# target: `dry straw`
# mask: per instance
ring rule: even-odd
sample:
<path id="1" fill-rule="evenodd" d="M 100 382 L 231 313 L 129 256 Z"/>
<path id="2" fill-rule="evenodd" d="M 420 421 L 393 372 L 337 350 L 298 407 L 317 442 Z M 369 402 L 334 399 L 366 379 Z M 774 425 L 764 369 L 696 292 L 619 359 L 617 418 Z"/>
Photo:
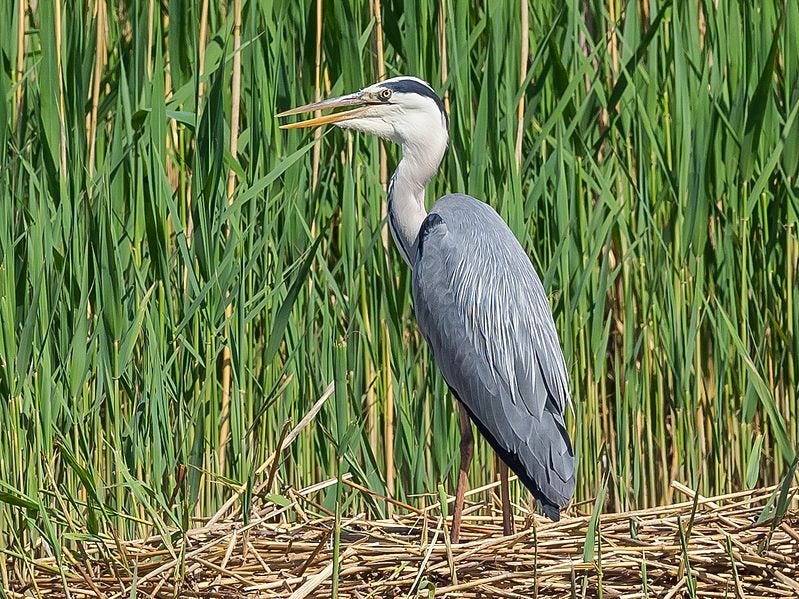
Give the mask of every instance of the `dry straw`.
<path id="1" fill-rule="evenodd" d="M 572 515 L 554 523 L 529 515 L 516 521 L 522 531 L 503 538 L 494 484 L 472 491 L 470 504 L 460 545 L 448 547 L 437 504 L 422 510 L 405 505 L 391 520 L 367 520 L 360 514 L 342 519 L 339 597 L 573 597 L 795 597 L 799 595 L 799 510 L 794 503 L 782 519 L 757 520 L 781 489 L 772 487 L 708 498 L 698 497 L 677 482 L 674 486 L 692 500 L 652 509 L 601 515 L 592 531 L 592 515 Z M 302 491 L 283 489 L 294 501 L 282 507 L 264 500 L 245 526 L 234 508 L 210 525 L 202 525 L 166 545 L 160 535 L 119 544 L 110 538 L 100 545 L 84 544 L 80 551 L 69 551 L 66 571 L 59 573 L 54 558 L 41 559 L 27 565 L 6 563 L 12 576 L 9 597 L 130 597 L 228 597 L 249 596 L 302 598 L 330 596 L 332 585 L 332 517 L 306 518 L 304 507 L 316 507 L 315 494 L 337 482 L 333 479 Z M 344 477 L 350 493 L 368 492 Z M 596 547 L 586 548 L 586 538 L 596 538 Z M 34 579 L 25 580 L 21 574 L 33 571 Z"/>

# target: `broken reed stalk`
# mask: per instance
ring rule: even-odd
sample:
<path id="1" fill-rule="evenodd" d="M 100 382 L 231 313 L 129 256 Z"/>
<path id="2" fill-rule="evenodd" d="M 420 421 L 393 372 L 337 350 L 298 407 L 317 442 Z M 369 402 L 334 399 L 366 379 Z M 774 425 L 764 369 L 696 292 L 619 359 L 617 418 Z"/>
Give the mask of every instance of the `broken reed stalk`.
<path id="1" fill-rule="evenodd" d="M 384 520 L 366 520 L 361 514 L 341 519 L 339 560 L 330 541 L 336 518 L 312 514 L 315 509 L 300 510 L 300 502 L 312 507 L 315 495 L 350 478 L 346 475 L 291 493 L 295 503 L 281 508 L 266 500 L 255 508 L 248 526 L 239 519 L 226 519 L 189 531 L 176 541 L 175 554 L 166 551 L 162 535 L 121 543 L 109 538 L 81 545 L 85 560 L 64 559 L 65 572 L 59 574 L 54 557 L 32 560 L 15 555 L 6 561 L 10 597 L 20 597 L 33 591 L 47 597 L 70 597 L 122 597 L 135 587 L 139 596 L 241 596 L 253 592 L 265 597 L 331 596 L 335 579 L 339 597 L 361 597 L 365 589 L 373 596 L 407 596 L 435 589 L 435 597 L 459 596 L 568 597 L 574 589 L 589 596 L 667 597 L 689 592 L 702 597 L 724 597 L 724 593 L 753 598 L 789 597 L 799 593 L 799 531 L 799 507 L 795 498 L 767 546 L 757 550 L 769 533 L 770 522 L 757 523 L 758 517 L 778 486 L 706 498 L 690 492 L 691 501 L 644 510 L 603 514 L 597 555 L 586 563 L 581 556 L 591 515 L 567 515 L 558 523 L 517 511 L 517 526 L 529 519 L 528 528 L 508 537 L 501 536 L 500 505 L 485 491 L 468 507 L 459 546 L 446 543 L 446 522 L 439 516 L 429 520 L 418 508 Z M 358 484 L 351 484 L 352 493 L 363 492 Z M 689 535 L 684 527 L 694 514 Z M 684 575 L 679 572 L 684 563 L 691 565 Z M 73 550 L 63 555 L 80 555 Z"/>

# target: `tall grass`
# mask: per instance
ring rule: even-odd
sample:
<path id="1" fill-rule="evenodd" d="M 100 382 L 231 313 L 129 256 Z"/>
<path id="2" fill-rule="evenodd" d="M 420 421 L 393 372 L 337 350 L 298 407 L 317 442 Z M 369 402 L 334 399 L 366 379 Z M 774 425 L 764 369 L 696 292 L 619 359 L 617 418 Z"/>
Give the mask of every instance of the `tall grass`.
<path id="1" fill-rule="evenodd" d="M 348 471 L 362 486 L 403 499 L 455 482 L 458 437 L 453 403 L 415 327 L 408 271 L 392 247 L 384 248 L 380 142 L 335 130 L 318 135 L 278 131 L 274 113 L 321 96 L 352 91 L 385 75 L 412 74 L 426 78 L 447 98 L 452 143 L 430 196 L 456 190 L 487 199 L 509 223 L 545 280 L 571 375 L 576 410 L 570 423 L 579 459 L 578 500 L 592 498 L 609 473 L 607 510 L 669 501 L 672 478 L 711 494 L 776 481 L 795 455 L 799 426 L 797 273 L 799 196 L 799 5 L 795 2 L 535 2 L 524 17 L 520 3 L 420 2 L 243 1 L 240 51 L 234 52 L 235 5 L 170 0 L 58 2 L 11 0 L 0 9 L 0 394 L 0 546 L 12 552 L 41 539 L 56 553 L 64 542 L 104 533 L 123 536 L 190 527 L 193 517 L 210 513 L 238 489 L 246 512 L 256 471 L 274 449 L 287 421 L 298 422 L 335 376 L 344 386 L 283 455 L 277 480 L 300 487 Z M 493 455 L 480 441 L 471 475 L 475 486 L 494 476 Z M 236 56 L 240 59 L 240 90 L 231 84 Z M 395 148 L 387 147 L 388 171 L 399 159 Z M 388 507 L 370 501 L 364 507 L 382 514 Z"/>

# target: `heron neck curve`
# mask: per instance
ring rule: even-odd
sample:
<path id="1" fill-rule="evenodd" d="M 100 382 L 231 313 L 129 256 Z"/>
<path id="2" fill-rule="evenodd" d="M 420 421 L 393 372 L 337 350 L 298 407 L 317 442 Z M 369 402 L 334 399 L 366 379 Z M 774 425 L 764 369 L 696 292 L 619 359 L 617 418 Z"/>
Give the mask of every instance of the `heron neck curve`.
<path id="1" fill-rule="evenodd" d="M 407 144 L 402 144 L 403 156 L 391 178 L 388 193 L 388 220 L 393 239 L 406 263 L 413 269 L 416 257 L 416 243 L 421 226 L 427 215 L 424 200 L 426 185 L 436 173 L 446 147 L 446 137 L 440 148 L 420 148 Z"/>

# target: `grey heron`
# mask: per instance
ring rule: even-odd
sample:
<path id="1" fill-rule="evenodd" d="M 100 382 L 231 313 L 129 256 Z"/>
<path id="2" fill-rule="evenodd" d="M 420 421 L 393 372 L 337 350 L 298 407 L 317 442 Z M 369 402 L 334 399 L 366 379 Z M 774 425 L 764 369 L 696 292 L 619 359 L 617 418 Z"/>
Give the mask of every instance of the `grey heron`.
<path id="1" fill-rule="evenodd" d="M 571 403 L 566 367 L 545 290 L 525 251 L 501 217 L 488 204 L 467 195 L 453 194 L 440 198 L 427 212 L 425 208 L 425 188 L 437 171 L 448 144 L 448 120 L 442 101 L 427 82 L 403 75 L 382 81 L 350 94 L 312 103 L 280 113 L 281 117 L 325 109 L 348 108 L 346 110 L 281 126 L 286 129 L 331 125 L 379 136 L 400 146 L 403 155 L 388 185 L 388 224 L 399 253 L 412 270 L 413 305 L 419 327 L 444 378 L 458 402 L 461 433 L 461 457 L 451 532 L 452 540 L 458 543 L 469 466 L 473 455 L 472 421 L 507 466 L 500 469 L 504 533 L 512 533 L 507 467 L 511 468 L 532 494 L 547 517 L 555 521 L 573 494 L 575 486 L 574 452 L 564 421 L 565 408 Z"/>

